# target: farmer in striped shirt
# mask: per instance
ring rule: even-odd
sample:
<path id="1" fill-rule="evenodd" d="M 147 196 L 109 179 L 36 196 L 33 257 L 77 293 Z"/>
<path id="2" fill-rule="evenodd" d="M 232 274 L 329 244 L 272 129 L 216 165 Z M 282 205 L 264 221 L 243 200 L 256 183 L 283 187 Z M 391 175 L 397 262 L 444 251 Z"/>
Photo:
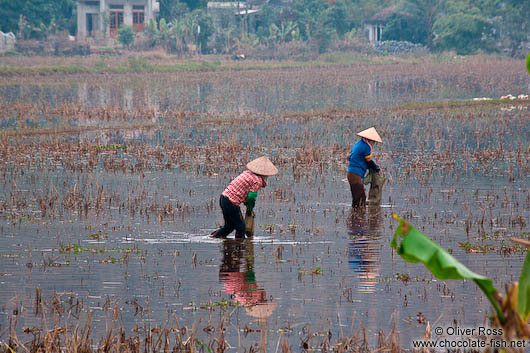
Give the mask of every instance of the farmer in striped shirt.
<path id="1" fill-rule="evenodd" d="M 235 228 L 236 232 L 236 238 L 245 238 L 245 224 L 241 212 L 240 206 L 243 202 L 247 207 L 247 212 L 249 215 L 254 207 L 258 189 L 267 186 L 267 177 L 277 174 L 278 170 L 269 159 L 268 157 L 264 156 L 247 163 L 247 169 L 232 181 L 223 192 L 220 197 L 220 205 L 223 215 L 225 223 L 221 228 L 213 232 L 211 236 L 217 238 L 226 238 Z"/>

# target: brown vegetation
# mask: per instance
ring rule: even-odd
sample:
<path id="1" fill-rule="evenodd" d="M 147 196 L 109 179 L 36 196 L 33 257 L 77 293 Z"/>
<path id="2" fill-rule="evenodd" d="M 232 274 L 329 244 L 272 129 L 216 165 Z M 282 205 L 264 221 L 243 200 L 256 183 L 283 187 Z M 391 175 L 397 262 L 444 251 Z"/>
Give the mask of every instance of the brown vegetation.
<path id="1" fill-rule="evenodd" d="M 107 297 L 101 308 L 106 318 L 104 331 L 96 332 L 92 314 L 79 298 L 72 295 L 54 293 L 48 298 L 43 298 L 41 290 L 38 286 L 35 290 L 33 311 L 36 323 L 23 328 L 23 334 L 19 334 L 18 311 L 23 310 L 19 302 L 9 319 L 9 326 L 1 337 L 0 353 L 29 352 L 33 353 L 44 352 L 66 352 L 70 353 L 115 352 L 125 353 L 154 352 L 224 352 L 234 348 L 224 339 L 228 330 L 236 330 L 237 336 L 250 334 L 267 329 L 266 319 L 259 319 L 256 328 L 236 326 L 238 321 L 232 318 L 238 309 L 220 308 L 217 314 L 213 308 L 206 309 L 211 312 L 190 327 L 181 324 L 176 314 L 164 323 L 156 323 L 146 319 L 143 325 L 136 325 L 130 332 L 122 325 L 121 308 Z M 314 331 L 304 326 L 300 331 L 301 340 L 300 347 L 292 347 L 284 336 L 280 334 L 275 349 L 284 353 L 314 350 L 319 350 L 339 353 L 344 352 L 360 353 L 379 352 L 387 352 L 396 353 L 401 352 L 398 335 L 395 327 L 387 336 L 381 329 L 378 334 L 377 346 L 371 347 L 363 328 L 355 329 L 351 336 L 332 337 L 331 331 L 326 332 Z M 238 343 L 238 351 L 267 351 L 267 342 L 260 339 L 259 344 L 243 347 Z M 136 312 L 139 317 L 149 319 L 149 311 L 139 306 L 135 300 L 128 304 L 136 307 Z"/>

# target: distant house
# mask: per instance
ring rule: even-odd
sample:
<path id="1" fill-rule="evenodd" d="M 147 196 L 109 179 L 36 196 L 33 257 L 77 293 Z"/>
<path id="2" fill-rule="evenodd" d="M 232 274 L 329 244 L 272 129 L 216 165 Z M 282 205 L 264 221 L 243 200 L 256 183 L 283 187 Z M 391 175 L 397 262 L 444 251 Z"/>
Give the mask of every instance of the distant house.
<path id="1" fill-rule="evenodd" d="M 260 5 L 263 1 L 255 1 L 234 1 L 230 2 L 214 1 L 208 1 L 207 6 L 207 13 L 211 16 L 217 33 L 218 32 L 228 28 L 233 27 L 243 26 L 242 30 L 251 31 L 255 26 L 255 16 L 260 10 Z"/>
<path id="2" fill-rule="evenodd" d="M 123 24 L 132 26 L 136 32 L 143 32 L 145 24 L 151 19 L 156 19 L 160 6 L 158 0 L 78 0 L 77 9 L 77 32 L 79 37 L 83 38 L 109 34 L 112 36 L 116 35 L 118 28 Z"/>
<path id="3" fill-rule="evenodd" d="M 370 20 L 366 21 L 366 27 L 368 31 L 369 41 L 372 44 L 383 40 L 382 35 L 383 30 L 388 20 L 389 16 L 395 13 L 397 9 L 397 5 L 394 5 L 387 7 L 382 10 L 374 15 Z"/>
<path id="4" fill-rule="evenodd" d="M 4 33 L 0 31 L 0 50 L 4 51 L 5 50 L 11 50 L 15 49 L 16 39 L 15 35 L 11 32 L 7 33 Z"/>

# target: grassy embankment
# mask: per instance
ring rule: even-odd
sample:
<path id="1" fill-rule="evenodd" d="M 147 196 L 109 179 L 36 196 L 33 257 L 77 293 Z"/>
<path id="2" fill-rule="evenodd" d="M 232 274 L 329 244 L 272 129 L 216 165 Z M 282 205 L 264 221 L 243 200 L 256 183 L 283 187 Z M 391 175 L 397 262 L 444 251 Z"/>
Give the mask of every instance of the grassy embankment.
<path id="1" fill-rule="evenodd" d="M 184 59 L 180 59 L 173 56 L 156 54 L 125 54 L 118 56 L 109 56 L 93 55 L 85 57 L 34 57 L 12 56 L 0 56 L 0 77 L 65 75 L 86 74 L 115 74 L 135 72 L 168 72 L 191 71 L 228 71 L 277 69 L 297 67 L 311 67 L 334 66 L 363 64 L 368 65 L 409 63 L 431 62 L 436 63 L 463 60 L 462 56 L 457 58 L 449 54 L 428 55 L 420 57 L 371 56 L 357 53 L 340 53 L 336 52 L 321 55 L 317 58 L 305 61 L 286 60 L 282 61 L 261 61 L 253 60 L 235 61 L 226 56 L 216 55 L 208 55 Z"/>

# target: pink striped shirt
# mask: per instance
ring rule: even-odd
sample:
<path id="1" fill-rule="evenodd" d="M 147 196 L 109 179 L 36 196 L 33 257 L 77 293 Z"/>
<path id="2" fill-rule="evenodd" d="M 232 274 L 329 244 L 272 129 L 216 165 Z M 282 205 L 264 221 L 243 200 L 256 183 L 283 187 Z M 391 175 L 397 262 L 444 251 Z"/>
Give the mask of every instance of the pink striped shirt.
<path id="1" fill-rule="evenodd" d="M 233 180 L 227 187 L 223 192 L 222 195 L 226 196 L 231 202 L 237 206 L 246 201 L 247 196 L 249 192 L 256 192 L 265 185 L 262 178 L 248 170 L 246 170 Z"/>

